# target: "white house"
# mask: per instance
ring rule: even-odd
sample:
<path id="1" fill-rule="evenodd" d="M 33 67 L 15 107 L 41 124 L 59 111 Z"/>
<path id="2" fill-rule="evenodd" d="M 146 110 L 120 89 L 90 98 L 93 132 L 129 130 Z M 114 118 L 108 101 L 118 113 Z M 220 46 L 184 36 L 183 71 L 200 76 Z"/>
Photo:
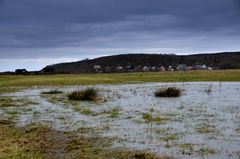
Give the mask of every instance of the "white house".
<path id="1" fill-rule="evenodd" d="M 145 66 L 144 66 L 142 70 L 145 71 L 149 71 L 149 67 Z"/>
<path id="2" fill-rule="evenodd" d="M 101 68 L 101 66 L 99 65 L 94 65 L 93 69 L 94 68 L 96 70 L 102 69 Z"/>

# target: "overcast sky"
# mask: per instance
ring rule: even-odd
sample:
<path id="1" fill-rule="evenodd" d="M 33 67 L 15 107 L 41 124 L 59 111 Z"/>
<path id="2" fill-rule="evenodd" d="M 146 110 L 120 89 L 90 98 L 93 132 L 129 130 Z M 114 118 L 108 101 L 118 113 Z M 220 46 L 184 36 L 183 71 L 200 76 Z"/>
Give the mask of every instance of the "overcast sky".
<path id="1" fill-rule="evenodd" d="M 48 64 L 63 62 L 80 60 L 86 58 L 92 58 L 107 55 L 125 53 L 171 53 L 182 54 L 211 52 L 232 51 L 240 50 L 240 0 L 0 0 L 0 71 L 14 70 L 17 68 L 26 68 L 29 70 L 38 70 Z"/>

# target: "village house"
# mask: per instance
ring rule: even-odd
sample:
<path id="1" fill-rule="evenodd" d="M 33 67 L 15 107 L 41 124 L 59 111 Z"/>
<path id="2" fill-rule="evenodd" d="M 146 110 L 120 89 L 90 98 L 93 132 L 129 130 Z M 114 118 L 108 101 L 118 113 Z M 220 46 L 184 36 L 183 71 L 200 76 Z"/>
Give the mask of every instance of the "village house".
<path id="1" fill-rule="evenodd" d="M 176 69 L 182 71 L 187 70 L 187 65 L 185 64 L 178 64 Z"/>
<path id="2" fill-rule="evenodd" d="M 126 67 L 127 71 L 133 72 L 134 70 L 134 66 L 130 65 L 129 65 Z"/>
<path id="3" fill-rule="evenodd" d="M 202 70 L 207 70 L 208 68 L 204 63 L 201 67 Z"/>
<path id="4" fill-rule="evenodd" d="M 145 66 L 141 69 L 146 72 L 149 71 L 149 67 L 147 66 Z"/>
<path id="5" fill-rule="evenodd" d="M 204 64 L 198 64 L 193 66 L 193 70 L 207 70 L 209 68 Z"/>
<path id="6" fill-rule="evenodd" d="M 134 71 L 137 72 L 138 72 L 142 71 L 142 67 L 143 66 L 139 65 L 135 67 L 134 66 Z"/>
<path id="7" fill-rule="evenodd" d="M 170 71 L 174 71 L 173 67 L 170 65 L 169 65 L 167 70 Z"/>
<path id="8" fill-rule="evenodd" d="M 163 66 L 161 66 L 160 69 L 160 71 L 166 71 L 165 67 Z"/>
<path id="9" fill-rule="evenodd" d="M 192 66 L 188 66 L 187 69 L 188 70 L 192 70 L 194 68 Z"/>
<path id="10" fill-rule="evenodd" d="M 110 73 L 111 72 L 111 68 L 109 67 L 105 67 L 105 71 L 106 73 Z"/>
<path id="11" fill-rule="evenodd" d="M 212 67 L 208 67 L 208 70 L 213 70 L 213 68 Z"/>
<path id="12" fill-rule="evenodd" d="M 158 71 L 158 68 L 156 66 L 152 66 L 150 70 L 153 71 Z"/>
<path id="13" fill-rule="evenodd" d="M 97 73 L 101 72 L 101 66 L 99 65 L 94 65 L 93 70 L 94 68 L 95 72 L 99 72 Z"/>
<path id="14" fill-rule="evenodd" d="M 121 66 L 117 66 L 119 67 L 116 67 L 116 71 L 119 72 L 123 72 L 124 70 L 125 69 Z"/>

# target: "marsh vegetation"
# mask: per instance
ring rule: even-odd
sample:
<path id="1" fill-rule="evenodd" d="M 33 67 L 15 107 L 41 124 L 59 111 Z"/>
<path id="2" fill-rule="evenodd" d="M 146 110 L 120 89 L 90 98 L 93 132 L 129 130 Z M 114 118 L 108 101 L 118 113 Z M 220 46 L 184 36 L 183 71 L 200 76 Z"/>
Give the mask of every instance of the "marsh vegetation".
<path id="1" fill-rule="evenodd" d="M 174 87 L 166 87 L 168 88 L 163 88 L 159 89 L 154 93 L 156 97 L 179 97 L 181 95 L 182 91 L 181 89 Z"/>
<path id="2" fill-rule="evenodd" d="M 24 106 L 39 104 L 37 102 L 30 99 L 26 97 L 24 98 L 25 97 L 21 98 L 18 98 L 14 97 L 16 98 L 9 96 L 0 96 L 0 107 L 12 107 L 21 106 L 19 107 Z"/>
<path id="3" fill-rule="evenodd" d="M 97 93 L 98 91 L 96 89 L 92 88 L 86 88 L 86 89 L 79 91 L 74 91 L 69 94 L 68 97 L 69 100 L 82 101 L 96 101 L 97 99 L 98 93 Z"/>

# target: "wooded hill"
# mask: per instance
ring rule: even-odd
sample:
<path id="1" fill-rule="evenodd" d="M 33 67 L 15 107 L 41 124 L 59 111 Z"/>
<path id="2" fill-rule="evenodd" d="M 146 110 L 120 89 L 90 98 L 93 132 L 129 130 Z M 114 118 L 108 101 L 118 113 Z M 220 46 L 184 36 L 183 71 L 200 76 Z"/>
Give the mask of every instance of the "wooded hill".
<path id="1" fill-rule="evenodd" d="M 240 69 L 240 52 L 223 52 L 225 53 L 203 54 L 184 55 L 166 54 L 125 54 L 109 56 L 92 59 L 87 59 L 80 61 L 76 62 L 64 63 L 55 64 L 47 66 L 40 71 L 43 73 L 93 73 L 97 71 L 102 72 L 116 72 L 120 71 L 116 68 L 122 68 L 122 72 L 133 71 L 141 71 L 142 68 L 146 66 L 149 67 L 154 67 L 154 66 L 158 67 L 163 66 L 167 68 L 168 66 L 177 67 L 180 63 L 188 66 L 201 65 L 206 65 L 215 69 Z"/>

